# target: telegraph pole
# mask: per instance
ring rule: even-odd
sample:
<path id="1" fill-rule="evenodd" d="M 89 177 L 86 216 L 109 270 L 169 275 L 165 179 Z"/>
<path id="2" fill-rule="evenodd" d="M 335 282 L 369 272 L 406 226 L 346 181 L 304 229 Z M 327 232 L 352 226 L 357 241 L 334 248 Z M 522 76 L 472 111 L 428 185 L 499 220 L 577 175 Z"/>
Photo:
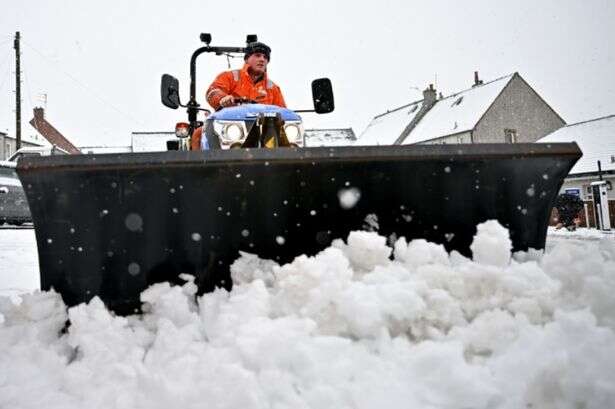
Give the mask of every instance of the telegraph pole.
<path id="1" fill-rule="evenodd" d="M 19 31 L 15 33 L 14 46 L 16 58 L 16 69 L 15 73 L 16 79 L 16 150 L 21 149 L 21 83 L 20 56 L 20 33 Z"/>

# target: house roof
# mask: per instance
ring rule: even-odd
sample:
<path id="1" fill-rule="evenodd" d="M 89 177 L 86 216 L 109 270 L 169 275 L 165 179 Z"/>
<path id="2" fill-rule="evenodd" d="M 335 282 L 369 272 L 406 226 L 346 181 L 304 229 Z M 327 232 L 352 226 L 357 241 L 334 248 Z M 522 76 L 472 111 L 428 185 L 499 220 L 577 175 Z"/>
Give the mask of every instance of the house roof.
<path id="1" fill-rule="evenodd" d="M 412 144 L 426 141 L 432 139 L 473 130 L 479 121 L 514 76 L 511 74 L 452 95 L 437 101 L 435 105 L 426 113 L 402 144 Z"/>
<path id="2" fill-rule="evenodd" d="M 79 149 L 73 145 L 70 141 L 47 120 L 44 115 L 44 109 L 39 107 L 33 108 L 34 115 L 29 124 L 35 129 L 48 141 L 53 145 L 58 147 L 71 154 L 77 154 L 81 153 Z"/>
<path id="3" fill-rule="evenodd" d="M 402 144 L 412 144 L 449 135 L 460 133 L 472 130 L 510 81 L 517 74 L 511 74 L 437 100 L 435 104 L 419 121 Z M 360 136 L 356 143 L 360 145 L 392 145 L 421 108 L 423 99 L 403 106 L 375 117 Z"/>
<path id="4" fill-rule="evenodd" d="M 175 132 L 169 131 L 161 131 L 159 132 L 132 132 L 132 143 L 131 143 L 133 152 L 146 152 L 167 151 L 166 141 L 177 139 Z"/>
<path id="5" fill-rule="evenodd" d="M 305 138 L 306 146 L 310 147 L 325 146 L 342 146 L 351 145 L 356 141 L 356 137 L 352 128 L 339 128 L 335 129 L 305 129 Z"/>
<path id="6" fill-rule="evenodd" d="M 615 171 L 615 115 L 607 116 L 590 120 L 568 125 L 555 131 L 537 141 L 539 143 L 576 142 L 583 153 L 583 155 L 571 170 L 569 175 L 589 173 L 594 173 L 598 171 L 597 164 L 597 160 L 601 161 L 602 170 L 607 171 Z"/>
<path id="7" fill-rule="evenodd" d="M 26 143 L 35 146 L 51 146 L 51 145 L 43 136 L 39 137 L 36 135 L 22 135 L 21 139 L 22 143 Z M 0 132 L 0 136 L 4 137 L 5 139 L 16 140 L 16 138 L 7 134 L 3 132 Z"/>
<path id="8" fill-rule="evenodd" d="M 79 148 L 83 154 L 93 154 L 114 153 L 127 153 L 132 152 L 132 146 L 79 146 Z"/>
<path id="9" fill-rule="evenodd" d="M 423 100 L 416 101 L 375 117 L 369 124 L 359 137 L 354 145 L 392 145 L 402 133 L 408 124 L 412 121 L 423 105 Z"/>

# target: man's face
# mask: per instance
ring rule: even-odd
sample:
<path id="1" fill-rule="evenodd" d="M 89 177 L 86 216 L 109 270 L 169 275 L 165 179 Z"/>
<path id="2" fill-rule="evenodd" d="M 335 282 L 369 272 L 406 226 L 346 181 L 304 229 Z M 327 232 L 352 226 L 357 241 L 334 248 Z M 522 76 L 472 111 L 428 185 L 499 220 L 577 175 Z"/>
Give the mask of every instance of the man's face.
<path id="1" fill-rule="evenodd" d="M 249 67 L 253 72 L 257 74 L 261 74 L 265 73 L 268 62 L 266 55 L 262 53 L 255 53 L 250 55 L 246 61 Z"/>

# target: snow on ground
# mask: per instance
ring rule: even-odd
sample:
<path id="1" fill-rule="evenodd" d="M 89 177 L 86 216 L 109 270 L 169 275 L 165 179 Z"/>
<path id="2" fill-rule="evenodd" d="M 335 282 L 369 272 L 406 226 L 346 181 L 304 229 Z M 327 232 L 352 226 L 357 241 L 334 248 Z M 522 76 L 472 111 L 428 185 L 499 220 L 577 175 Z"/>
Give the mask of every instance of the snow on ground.
<path id="1" fill-rule="evenodd" d="M 66 310 L 58 294 L 38 292 L 22 296 L 18 305 L 6 297 L 0 299 L 0 407 L 10 408 L 326 408 L 607 408 L 615 405 L 615 241 L 611 236 L 589 240 L 559 238 L 559 233 L 550 237 L 547 252 L 517 253 L 511 257 L 507 231 L 493 221 L 480 226 L 473 245 L 474 261 L 423 240 L 398 240 L 392 249 L 386 246 L 386 239 L 372 232 L 354 232 L 314 257 L 301 256 L 283 266 L 244 253 L 231 268 L 235 286 L 231 293 L 222 290 L 194 299 L 195 287 L 189 280 L 182 288 L 159 283 L 141 294 L 148 311 L 143 316 L 115 317 L 98 300 Z M 3 269 L 18 274 L 24 269 L 15 256 L 7 258 L 5 246 L 20 241 L 2 229 L 0 239 Z M 72 325 L 63 329 L 68 317 Z"/>
<path id="2" fill-rule="evenodd" d="M 38 260 L 34 230 L 31 225 L 19 227 L 7 225 L 0 227 L 0 295 L 17 295 L 22 293 L 31 291 L 40 287 Z"/>
<path id="3" fill-rule="evenodd" d="M 553 227 L 548 227 L 548 236 L 550 241 L 561 240 L 592 240 L 615 239 L 615 230 L 607 231 L 603 231 L 595 229 L 579 228 L 574 231 L 569 231 L 564 228 L 556 229 Z"/>

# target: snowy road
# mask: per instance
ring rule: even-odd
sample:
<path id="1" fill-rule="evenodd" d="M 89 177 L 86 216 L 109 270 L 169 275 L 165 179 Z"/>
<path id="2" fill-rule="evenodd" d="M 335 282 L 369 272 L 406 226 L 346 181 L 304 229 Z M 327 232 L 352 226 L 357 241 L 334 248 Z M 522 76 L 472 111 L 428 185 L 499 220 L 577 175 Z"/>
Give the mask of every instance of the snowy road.
<path id="1" fill-rule="evenodd" d="M 30 291 L 39 288 L 38 263 L 35 235 L 32 226 L 17 227 L 4 225 L 0 227 L 0 295 L 11 295 Z"/>
<path id="2" fill-rule="evenodd" d="M 12 295 L 31 291 L 40 287 L 36 243 L 34 232 L 31 225 L 19 227 L 5 225 L 0 227 L 0 295 Z M 565 241 L 581 243 L 587 241 L 594 241 L 604 239 L 615 240 L 615 234 L 605 234 L 592 229 L 580 229 L 576 232 L 558 231 L 550 228 L 547 243 L 547 253 L 559 242 Z"/>

